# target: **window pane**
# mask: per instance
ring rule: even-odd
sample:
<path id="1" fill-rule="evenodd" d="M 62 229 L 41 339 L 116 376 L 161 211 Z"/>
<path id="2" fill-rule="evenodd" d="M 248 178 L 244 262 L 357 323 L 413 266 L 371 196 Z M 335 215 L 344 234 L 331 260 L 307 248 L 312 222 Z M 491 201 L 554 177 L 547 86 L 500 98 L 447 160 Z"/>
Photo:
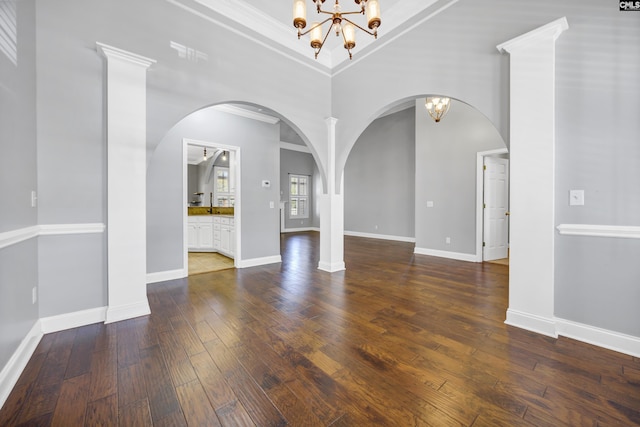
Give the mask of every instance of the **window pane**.
<path id="1" fill-rule="evenodd" d="M 216 186 L 217 192 L 229 192 L 229 174 L 228 170 L 224 169 L 217 169 L 216 174 Z"/>
<path id="2" fill-rule="evenodd" d="M 293 195 L 297 195 L 298 193 L 298 178 L 294 176 L 291 176 L 290 179 L 290 194 Z"/>
<path id="3" fill-rule="evenodd" d="M 300 177 L 299 182 L 299 195 L 307 195 L 307 178 L 305 177 Z"/>
<path id="4" fill-rule="evenodd" d="M 307 202 L 306 198 L 300 198 L 298 201 L 298 211 L 299 211 L 298 215 L 302 216 L 306 216 L 307 214 Z"/>
<path id="5" fill-rule="evenodd" d="M 297 216 L 298 214 L 298 203 L 297 205 L 298 200 L 294 198 L 292 198 L 290 204 L 290 215 L 293 216 Z"/>

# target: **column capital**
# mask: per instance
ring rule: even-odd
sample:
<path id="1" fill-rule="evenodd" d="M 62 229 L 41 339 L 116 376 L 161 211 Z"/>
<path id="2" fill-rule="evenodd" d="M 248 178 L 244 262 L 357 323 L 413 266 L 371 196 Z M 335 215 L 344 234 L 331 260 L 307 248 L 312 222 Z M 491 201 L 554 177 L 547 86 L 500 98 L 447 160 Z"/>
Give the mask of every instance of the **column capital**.
<path id="1" fill-rule="evenodd" d="M 568 22 L 566 16 L 558 19 L 540 27 L 505 42 L 497 46 L 498 51 L 502 53 L 512 53 L 527 45 L 532 41 L 538 40 L 544 37 L 548 37 L 550 36 L 555 40 L 566 30 L 569 28 Z"/>
<path id="2" fill-rule="evenodd" d="M 338 119 L 333 117 L 329 117 L 325 119 L 325 122 L 329 128 L 333 127 L 337 124 L 338 120 Z"/>
<path id="3" fill-rule="evenodd" d="M 98 42 L 96 42 L 96 48 L 98 52 L 103 54 L 108 60 L 113 59 L 117 59 L 135 64 L 145 68 L 147 68 L 156 63 L 158 61 L 136 54 L 117 48 Z"/>

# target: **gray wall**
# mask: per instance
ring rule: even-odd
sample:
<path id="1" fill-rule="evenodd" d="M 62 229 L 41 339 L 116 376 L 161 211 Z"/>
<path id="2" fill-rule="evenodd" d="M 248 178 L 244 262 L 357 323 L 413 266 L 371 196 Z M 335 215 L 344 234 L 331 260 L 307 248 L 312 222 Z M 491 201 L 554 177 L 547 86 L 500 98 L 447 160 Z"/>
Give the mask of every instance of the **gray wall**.
<path id="1" fill-rule="evenodd" d="M 37 35 L 37 111 L 39 224 L 71 224 L 106 223 L 106 166 L 104 77 L 105 61 L 96 51 L 95 45 L 97 41 L 158 60 L 147 73 L 147 120 L 148 162 L 153 162 L 156 147 L 173 126 L 192 112 L 212 104 L 228 101 L 248 102 L 269 107 L 286 117 L 289 123 L 310 142 L 326 141 L 326 124 L 315 118 L 329 116 L 330 100 L 321 95 L 329 91 L 329 78 L 208 21 L 193 15 L 170 3 L 151 0 L 125 1 L 66 0 L 58 2 L 38 2 L 36 11 Z M 64 314 L 69 308 L 88 309 L 106 306 L 106 233 L 98 233 L 91 238 L 81 239 L 70 236 L 47 237 L 41 251 L 41 285 L 46 291 L 40 301 L 40 310 L 47 315 Z M 180 251 L 182 230 L 171 221 L 182 206 L 173 195 L 181 189 L 181 174 L 175 179 L 176 168 L 170 168 L 159 176 L 171 198 L 160 192 L 147 195 L 155 209 L 154 215 L 169 215 L 166 220 L 155 221 L 151 216 L 149 227 L 150 240 L 159 243 L 162 253 L 151 253 L 149 272 L 167 271 L 181 267 L 182 259 L 175 254 Z M 264 235 L 266 243 L 273 240 L 271 226 L 261 227 L 256 224 L 272 221 L 260 209 L 245 211 L 254 217 L 245 224 L 257 239 Z M 169 46 L 172 41 L 204 52 L 209 59 L 195 63 L 179 57 L 178 52 Z M 254 245 L 244 244 L 248 257 L 279 253 L 272 243 Z M 76 261 L 97 267 L 90 271 L 76 269 Z M 24 222 L 30 216 L 19 211 L 11 221 Z M 58 295 L 77 295 L 73 304 L 61 300 Z M 264 192 L 256 192 L 256 200 L 269 206 Z M 68 273 L 61 275 L 50 274 L 54 265 Z M 81 259 L 64 258 L 65 253 L 82 254 Z M 277 149 L 270 166 L 278 170 Z M 35 94 L 33 71 L 28 90 Z M 12 185 L 6 197 L 14 198 L 13 193 L 17 187 Z M 11 177 L 14 182 L 20 179 L 22 171 Z M 313 75 L 314 85 L 308 86 L 309 75 Z M 33 159 L 34 153 L 25 153 L 24 158 Z M 309 105 L 303 109 L 298 107 L 300 101 Z M 6 88 L 14 88 L 14 82 L 8 81 Z M 20 78 L 27 78 L 30 74 L 23 72 Z M 278 203 L 278 194 L 270 199 Z M 211 44 L 210 40 L 226 40 Z M 29 113 L 18 115 L 28 119 Z"/>
<path id="2" fill-rule="evenodd" d="M 640 17 L 637 12 L 617 12 L 617 2 L 583 2 L 569 1 L 568 5 L 577 7 L 568 18 L 570 27 L 557 41 L 557 83 L 556 224 L 583 224 L 640 226 L 640 54 Z M 640 263 L 640 240 L 565 236 L 557 235 L 555 248 L 556 316 L 563 318 L 640 337 Z M 569 206 L 568 201 L 570 189 L 585 190 L 585 206 Z"/>
<path id="3" fill-rule="evenodd" d="M 0 52 L 0 233 L 9 232 L 37 225 L 37 209 L 31 207 L 31 191 L 37 189 L 36 139 L 35 4 L 32 0 L 6 2 L 2 7 L 16 7 L 17 49 L 17 64 Z M 37 238 L 33 238 L 0 249 L 0 371 L 4 367 L 28 332 L 38 319 L 38 305 L 32 305 L 32 288 L 38 285 L 38 265 Z"/>
<path id="4" fill-rule="evenodd" d="M 187 178 L 188 182 L 187 195 L 187 203 L 195 199 L 194 193 L 198 192 L 199 183 L 200 171 L 199 165 L 188 165 Z"/>
<path id="5" fill-rule="evenodd" d="M 18 67 L 0 57 L 0 231 L 9 231 L 37 224 L 75 224 L 105 222 L 104 63 L 95 50 L 96 40 L 158 60 L 148 73 L 148 128 L 149 176 L 158 177 L 166 188 L 146 195 L 159 220 L 149 219 L 149 234 L 158 250 L 152 256 L 150 272 L 181 268 L 180 248 L 182 232 L 176 219 L 181 208 L 181 174 L 172 142 L 160 147 L 167 138 L 179 138 L 168 131 L 185 116 L 207 105 L 235 101 L 265 106 L 282 115 L 322 161 L 327 155 L 317 152 L 328 141 L 325 117 L 337 117 L 338 169 L 347 162 L 351 147 L 380 113 L 408 99 L 432 93 L 442 93 L 467 102 L 485 115 L 505 137 L 508 133 L 508 56 L 497 53 L 496 45 L 566 15 L 570 28 L 557 42 L 557 138 L 556 223 L 640 225 L 639 174 L 640 94 L 640 27 L 637 13 L 619 12 L 617 3 L 598 0 L 541 0 L 537 2 L 489 0 L 461 1 L 388 43 L 381 41 L 372 54 L 338 69 L 331 78 L 297 62 L 164 1 L 86 0 L 40 1 L 22 0 L 14 2 L 18 8 Z M 556 237 L 556 315 L 583 323 L 640 336 L 640 313 L 637 309 L 640 249 L 638 240 Z M 40 310 L 50 315 L 77 308 L 89 308 L 105 305 L 104 235 L 85 239 L 69 237 L 43 241 L 40 284 L 50 290 L 41 301 Z M 30 300 L 31 288 L 37 284 L 38 248 L 34 240 L 0 249 L 0 305 L 0 333 L 0 367 L 39 315 Z M 260 227 L 262 221 L 277 223 L 277 215 L 263 212 L 263 203 L 280 197 L 263 191 L 252 181 L 245 186 L 256 207 L 248 210 L 250 234 L 269 246 L 255 245 L 253 256 L 276 253 L 272 226 Z M 471 253 L 473 248 L 451 231 L 452 244 L 445 248 L 442 236 L 428 234 L 439 222 L 417 221 L 415 233 L 420 246 Z M 72 272 L 76 261 L 63 255 L 83 252 L 94 271 L 83 271 L 62 281 L 49 268 L 60 264 Z M 210 59 L 196 63 L 179 58 L 170 40 L 205 52 Z M 585 189 L 586 206 L 569 209 L 566 200 L 568 189 Z M 38 210 L 29 207 L 29 193 L 36 185 L 40 196 Z M 262 153 L 273 156 L 271 178 L 277 180 L 279 151 Z M 75 294 L 83 296 L 71 306 L 55 295 Z M 441 30 L 449 34 L 435 43 L 424 43 Z M 416 198 L 416 218 L 421 218 L 422 201 Z M 465 216 L 458 227 L 470 229 Z M 416 187 L 418 197 L 427 197 Z"/>
<path id="6" fill-rule="evenodd" d="M 279 212 L 277 208 L 279 199 L 279 126 L 244 118 L 208 108 L 193 113 L 174 126 L 157 147 L 150 161 L 147 173 L 147 269 L 149 273 L 183 269 L 183 217 L 184 207 L 182 198 L 183 184 L 182 180 L 183 162 L 182 156 L 183 138 L 241 147 L 241 218 L 242 260 L 280 255 L 279 236 Z M 261 187 L 262 180 L 269 180 L 272 184 L 270 188 Z M 272 200 L 275 208 L 269 208 Z"/>
<path id="7" fill-rule="evenodd" d="M 350 154 L 345 171 L 344 191 L 345 195 L 345 231 L 412 238 L 415 237 L 415 148 L 416 132 L 415 107 L 376 119 L 361 135 Z"/>
<path id="8" fill-rule="evenodd" d="M 288 229 L 319 227 L 319 218 L 317 212 L 316 194 L 317 192 L 315 181 L 318 173 L 313 157 L 307 153 L 288 150 L 284 149 L 280 149 L 280 201 L 288 202 L 285 205 L 287 210 L 285 214 L 285 228 Z M 290 219 L 288 214 L 290 190 L 289 185 L 289 174 L 306 175 L 310 177 L 309 184 L 309 218 L 301 219 Z"/>
<path id="9" fill-rule="evenodd" d="M 337 141 L 342 161 L 346 162 L 350 147 L 381 111 L 406 99 L 433 93 L 449 95 L 476 107 L 495 125 L 505 140 L 508 136 L 509 58 L 496 50 L 497 45 L 564 16 L 569 21 L 569 29 L 557 40 L 556 173 L 556 223 L 584 223 L 640 226 L 640 195 L 637 185 L 640 180 L 640 146 L 637 142 L 640 134 L 640 79 L 640 29 L 637 12 L 619 12 L 617 2 L 567 0 L 513 1 L 507 6 L 500 0 L 478 0 L 471 2 L 458 2 L 432 19 L 383 46 L 359 62 L 337 71 L 332 81 L 332 115 L 344 119 L 338 122 Z M 640 301 L 640 265 L 628 259 L 640 259 L 640 240 L 580 238 L 556 235 L 555 260 L 556 316 L 640 337 L 640 311 L 632 302 Z M 452 244 L 444 246 L 444 232 L 434 230 L 435 218 L 426 218 L 423 226 L 416 225 L 417 245 L 466 253 L 473 253 L 471 241 L 457 239 L 457 229 L 451 229 Z M 569 189 L 585 189 L 585 207 L 568 207 Z M 417 188 L 416 218 L 420 218 L 426 196 Z M 424 43 L 441 31 L 449 35 L 435 43 Z M 466 234 L 472 228 L 465 219 Z M 446 219 L 445 228 L 452 224 Z"/>
<path id="10" fill-rule="evenodd" d="M 416 247 L 421 248 L 467 254 L 476 254 L 476 186 L 477 152 L 503 148 L 505 144 L 495 127 L 476 109 L 464 103 L 454 100 L 448 115 L 438 123 L 429 117 L 424 105 L 424 99 L 417 99 L 416 104 L 416 194 L 415 198 L 416 226 Z M 427 201 L 434 201 L 434 207 L 427 208 Z M 446 244 L 446 237 L 450 237 L 451 244 Z"/>

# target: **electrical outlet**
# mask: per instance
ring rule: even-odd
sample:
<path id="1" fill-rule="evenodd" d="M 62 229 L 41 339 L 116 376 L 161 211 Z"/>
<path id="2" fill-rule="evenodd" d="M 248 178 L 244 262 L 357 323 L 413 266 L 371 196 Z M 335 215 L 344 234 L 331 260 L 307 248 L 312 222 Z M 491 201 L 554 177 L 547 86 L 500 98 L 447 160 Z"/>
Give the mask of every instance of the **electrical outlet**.
<path id="1" fill-rule="evenodd" d="M 37 287 L 33 287 L 32 290 L 32 304 L 36 304 L 37 300 Z"/>
<path id="2" fill-rule="evenodd" d="M 446 237 L 445 242 L 447 243 L 445 244 L 449 244 L 451 243 L 451 239 L 450 237 Z"/>
<path id="3" fill-rule="evenodd" d="M 36 191 L 31 191 L 31 207 L 35 208 L 36 206 L 37 208 L 37 195 Z"/>

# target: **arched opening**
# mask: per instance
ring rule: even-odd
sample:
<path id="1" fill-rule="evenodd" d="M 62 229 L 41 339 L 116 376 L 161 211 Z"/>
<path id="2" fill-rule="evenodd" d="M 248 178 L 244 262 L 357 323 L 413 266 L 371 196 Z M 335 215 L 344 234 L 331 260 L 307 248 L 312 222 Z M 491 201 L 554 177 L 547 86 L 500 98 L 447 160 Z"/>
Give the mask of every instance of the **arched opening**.
<path id="1" fill-rule="evenodd" d="M 499 150 L 506 151 L 506 144 L 493 123 L 474 107 L 453 98 L 450 112 L 437 123 L 430 117 L 425 108 L 425 94 L 395 102 L 369 124 L 352 147 L 344 169 L 345 223 L 345 234 L 393 240 L 415 242 L 415 253 L 469 261 L 481 261 L 477 254 L 478 232 L 477 216 L 480 208 L 477 197 L 482 188 L 477 186 L 477 153 Z"/>
<path id="2" fill-rule="evenodd" d="M 234 265 L 241 268 L 281 261 L 279 240 L 283 189 L 281 187 L 280 159 L 282 128 L 288 134 L 296 134 L 296 141 L 287 135 L 285 145 L 304 151 L 316 169 L 312 175 L 313 181 L 321 183 L 321 168 L 317 167 L 316 156 L 305 138 L 299 134 L 296 127 L 277 113 L 265 107 L 234 102 L 202 108 L 184 117 L 167 132 L 152 154 L 148 166 L 147 212 L 148 234 L 147 240 L 149 283 L 188 276 L 189 235 L 197 236 L 197 228 L 190 229 L 188 210 L 200 204 L 204 214 L 229 216 L 232 227 L 228 230 L 222 225 L 218 231 L 215 223 L 202 225 L 201 229 L 205 244 L 197 250 L 223 253 L 234 258 Z M 212 174 L 205 176 L 208 187 L 189 192 L 187 156 L 190 145 L 203 152 L 206 147 L 210 156 L 216 156 L 225 151 L 235 160 L 233 171 L 229 176 L 229 190 L 220 198 L 212 186 Z M 209 158 L 205 171 L 214 172 L 216 162 Z M 203 193 L 200 200 L 193 200 L 190 193 Z M 225 208 L 233 208 L 229 213 Z M 219 202 L 226 198 L 225 204 Z"/>

